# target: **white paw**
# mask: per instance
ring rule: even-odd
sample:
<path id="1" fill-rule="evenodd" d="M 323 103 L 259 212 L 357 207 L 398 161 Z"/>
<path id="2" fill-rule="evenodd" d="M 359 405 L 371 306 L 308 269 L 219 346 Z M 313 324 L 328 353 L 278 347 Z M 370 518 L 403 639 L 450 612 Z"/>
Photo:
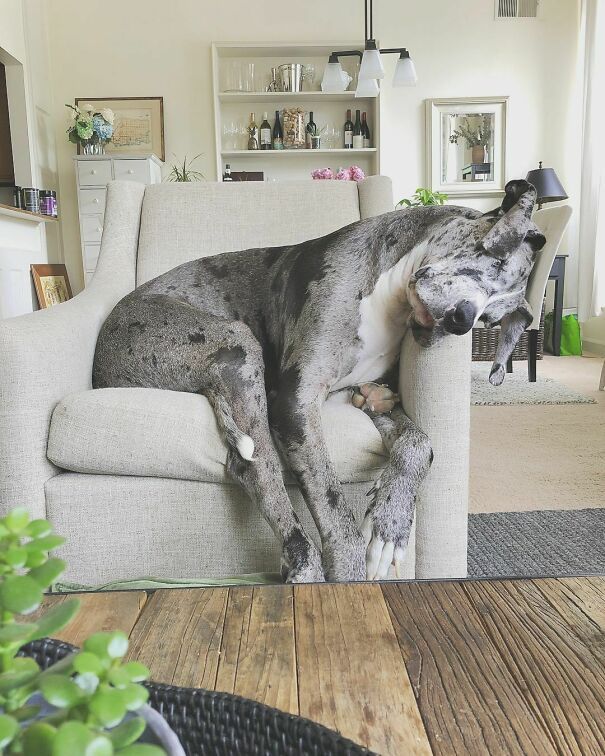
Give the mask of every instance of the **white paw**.
<path id="1" fill-rule="evenodd" d="M 402 569 L 405 552 L 403 548 L 396 548 L 392 541 L 384 541 L 377 535 L 373 535 L 373 522 L 371 516 L 367 515 L 362 523 L 361 530 L 366 546 L 366 580 L 398 579 L 402 573 Z"/>
<path id="2" fill-rule="evenodd" d="M 505 369 L 503 365 L 499 364 L 494 364 L 491 373 L 490 371 L 489 381 L 492 385 L 497 386 L 501 385 L 504 380 L 505 374 Z"/>

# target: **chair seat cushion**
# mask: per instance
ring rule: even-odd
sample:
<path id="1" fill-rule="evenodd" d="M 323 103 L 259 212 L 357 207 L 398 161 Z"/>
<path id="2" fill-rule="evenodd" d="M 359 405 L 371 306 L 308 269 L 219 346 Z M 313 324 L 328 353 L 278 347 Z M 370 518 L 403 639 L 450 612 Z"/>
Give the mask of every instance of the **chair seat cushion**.
<path id="1" fill-rule="evenodd" d="M 81 392 L 67 396 L 56 406 L 51 419 L 47 452 L 49 460 L 60 467 L 74 472 L 119 475 L 144 476 L 224 483 L 230 482 L 225 469 L 227 450 L 217 425 L 214 413 L 207 399 L 200 395 L 144 388 L 109 388 Z M 323 425 L 330 454 L 342 482 L 363 482 L 373 480 L 386 461 L 386 453 L 380 436 L 371 420 L 362 412 L 351 405 L 347 392 L 341 392 L 330 397 L 323 407 Z M 285 481 L 293 482 L 288 473 Z"/>

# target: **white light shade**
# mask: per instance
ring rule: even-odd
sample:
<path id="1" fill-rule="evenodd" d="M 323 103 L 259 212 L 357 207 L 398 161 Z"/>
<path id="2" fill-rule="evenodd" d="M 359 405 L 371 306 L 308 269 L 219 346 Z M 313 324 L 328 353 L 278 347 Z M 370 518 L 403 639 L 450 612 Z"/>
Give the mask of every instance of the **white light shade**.
<path id="1" fill-rule="evenodd" d="M 415 66 L 411 58 L 409 57 L 402 57 L 397 61 L 393 81 L 393 87 L 415 86 L 417 82 L 417 76 Z"/>
<path id="2" fill-rule="evenodd" d="M 327 92 L 340 92 L 344 90 L 343 83 L 343 70 L 341 64 L 338 62 L 334 63 L 330 62 L 326 64 L 321 85 L 322 91 Z"/>
<path id="3" fill-rule="evenodd" d="M 366 49 L 363 53 L 361 64 L 358 76 L 358 80 L 367 79 L 379 79 L 384 78 L 384 69 L 381 58 L 380 52 L 376 49 Z"/>
<path id="4" fill-rule="evenodd" d="M 377 79 L 360 79 L 358 82 L 357 88 L 355 92 L 355 97 L 376 97 L 379 93 L 379 87 Z"/>

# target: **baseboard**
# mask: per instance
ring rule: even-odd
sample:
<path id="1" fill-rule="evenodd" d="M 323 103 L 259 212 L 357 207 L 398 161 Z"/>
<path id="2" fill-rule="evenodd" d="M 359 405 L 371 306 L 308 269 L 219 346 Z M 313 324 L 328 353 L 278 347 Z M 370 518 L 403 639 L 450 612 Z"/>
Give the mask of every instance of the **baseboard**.
<path id="1" fill-rule="evenodd" d="M 583 351 L 591 352 L 591 353 L 603 356 L 605 356 L 605 341 L 597 339 L 589 339 L 583 338 L 582 341 Z"/>

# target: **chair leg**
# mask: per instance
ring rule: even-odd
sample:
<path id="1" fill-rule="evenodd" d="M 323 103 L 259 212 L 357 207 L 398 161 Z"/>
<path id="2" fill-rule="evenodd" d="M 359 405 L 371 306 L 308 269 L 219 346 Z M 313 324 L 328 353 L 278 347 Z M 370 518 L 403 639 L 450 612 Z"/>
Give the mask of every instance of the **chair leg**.
<path id="1" fill-rule="evenodd" d="M 513 361 L 512 356 L 510 356 L 507 361 L 506 367 L 506 371 L 509 375 L 513 373 Z"/>
<path id="2" fill-rule="evenodd" d="M 605 360 L 604 360 L 602 368 L 600 380 L 599 389 L 601 391 L 605 390 Z"/>
<path id="3" fill-rule="evenodd" d="M 536 382 L 537 374 L 536 364 L 537 358 L 538 330 L 529 330 L 529 345 L 528 368 L 528 378 L 529 382 Z"/>

